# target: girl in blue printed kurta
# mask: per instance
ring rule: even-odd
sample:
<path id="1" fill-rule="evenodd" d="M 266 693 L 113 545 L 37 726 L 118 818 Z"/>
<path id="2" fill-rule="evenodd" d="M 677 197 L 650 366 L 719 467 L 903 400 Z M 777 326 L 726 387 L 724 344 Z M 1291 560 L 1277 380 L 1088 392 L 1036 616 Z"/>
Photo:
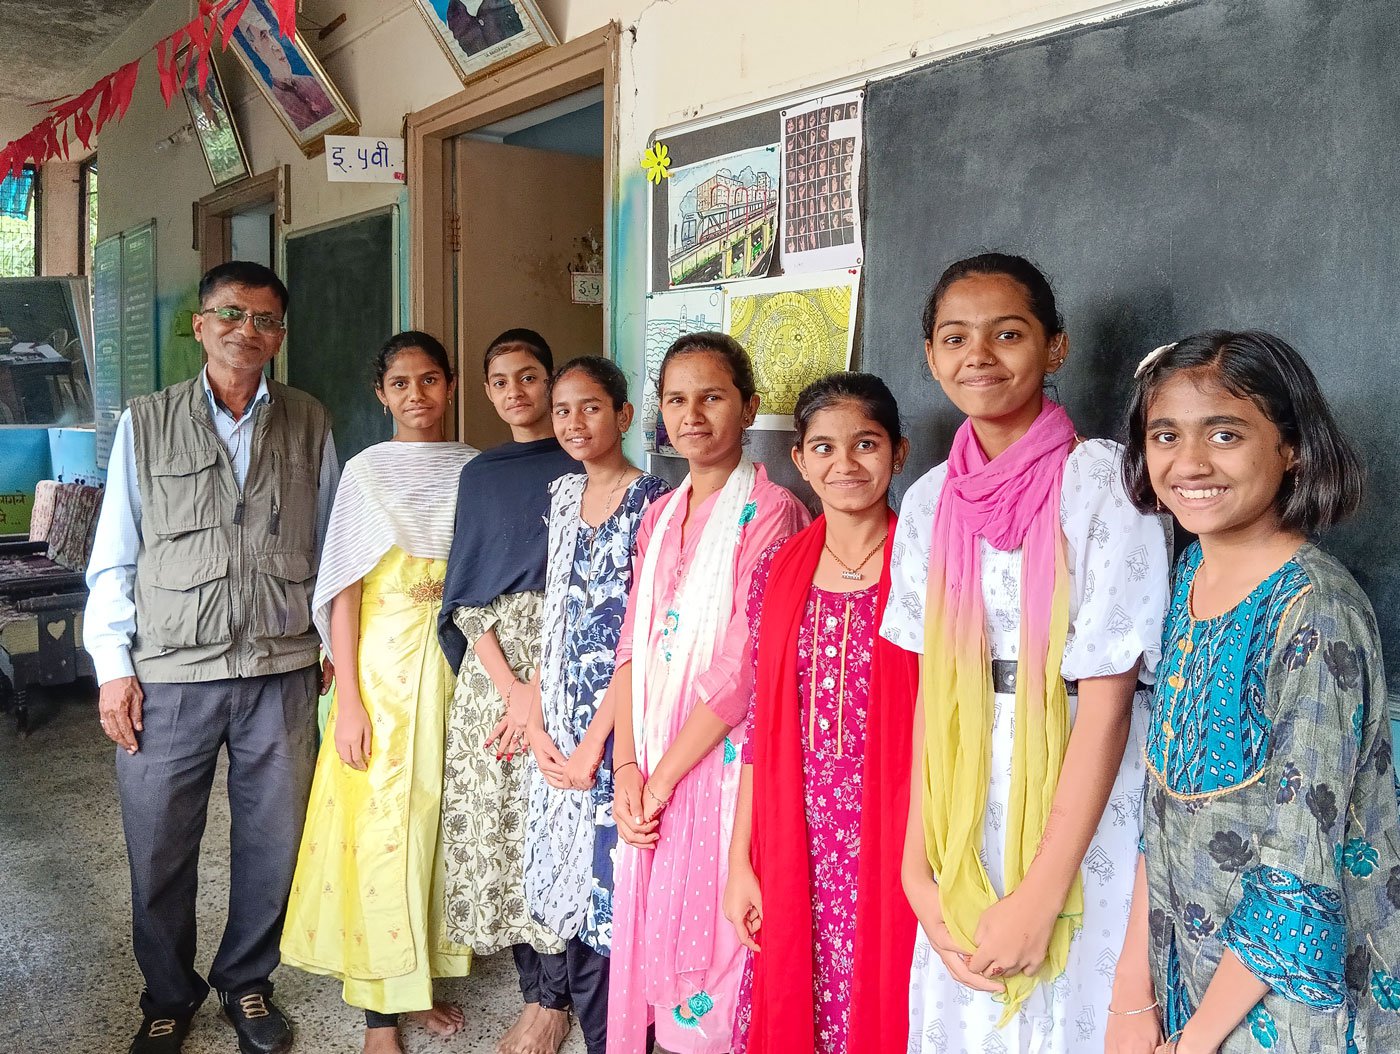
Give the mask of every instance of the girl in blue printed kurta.
<path id="1" fill-rule="evenodd" d="M 1267 334 L 1209 332 L 1166 347 L 1143 361 L 1130 411 L 1126 474 L 1129 493 L 1141 508 L 1160 502 L 1200 539 L 1183 553 L 1176 570 L 1148 741 L 1142 866 L 1111 1005 L 1110 1050 L 1239 1054 L 1267 1049 L 1302 1054 L 1381 1054 L 1400 1050 L 1400 829 L 1379 640 L 1372 606 L 1345 568 L 1305 539 L 1352 513 L 1361 499 L 1360 464 L 1337 427 L 1308 367 L 1290 346 Z"/>
<path id="2" fill-rule="evenodd" d="M 587 355 L 562 366 L 552 382 L 550 400 L 556 439 L 587 471 L 561 477 L 551 485 L 541 684 L 542 724 L 531 724 L 533 757 L 526 834 L 525 894 L 530 913 L 565 941 L 571 994 L 589 1054 L 602 1054 L 605 1045 L 607 985 L 612 925 L 613 858 L 618 836 L 612 813 L 612 706 L 604 697 L 614 673 L 615 655 L 632 580 L 632 554 L 643 511 L 669 487 L 661 478 L 640 472 L 622 455 L 621 440 L 632 418 L 625 377 L 612 362 Z"/>

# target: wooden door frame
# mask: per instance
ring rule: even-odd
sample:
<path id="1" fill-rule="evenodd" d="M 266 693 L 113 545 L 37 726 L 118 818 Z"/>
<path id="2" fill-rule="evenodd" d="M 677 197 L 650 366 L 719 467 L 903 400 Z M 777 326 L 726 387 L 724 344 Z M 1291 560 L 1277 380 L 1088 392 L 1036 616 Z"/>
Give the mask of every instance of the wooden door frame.
<path id="1" fill-rule="evenodd" d="M 599 85 L 603 87 L 605 141 L 603 158 L 604 256 L 603 331 L 607 353 L 611 352 L 612 319 L 608 293 L 616 223 L 618 63 L 620 27 L 614 21 L 590 33 L 532 55 L 434 105 L 408 115 L 406 123 L 407 181 L 410 206 L 410 312 L 413 326 L 445 338 L 456 332 L 454 273 L 454 258 L 460 249 L 460 232 L 454 229 L 451 191 L 454 137 Z M 464 434 L 462 400 L 458 402 L 458 434 Z"/>
<path id="2" fill-rule="evenodd" d="M 283 259 L 284 236 L 291 219 L 291 165 L 283 165 L 200 198 L 192 203 L 193 249 L 200 253 L 200 274 L 230 259 L 232 251 L 232 217 L 255 206 L 272 204 L 272 232 L 273 270 L 282 275 L 285 270 Z M 286 381 L 286 350 L 285 343 L 273 361 L 273 376 L 280 381 Z"/>
<path id="3" fill-rule="evenodd" d="M 193 247 L 201 255 L 201 273 L 228 259 L 231 252 L 231 217 L 252 207 L 269 203 L 273 205 L 273 247 L 279 257 L 283 231 L 291 221 L 290 165 L 283 165 L 202 197 L 193 203 Z M 274 260 L 274 270 L 280 270 L 280 260 Z"/>

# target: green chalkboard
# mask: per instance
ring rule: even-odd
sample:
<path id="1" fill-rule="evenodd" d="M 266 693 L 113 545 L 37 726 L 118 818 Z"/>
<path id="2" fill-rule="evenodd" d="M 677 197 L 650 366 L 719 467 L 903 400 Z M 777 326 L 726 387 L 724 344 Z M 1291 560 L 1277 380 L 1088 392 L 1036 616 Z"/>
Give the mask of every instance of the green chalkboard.
<path id="1" fill-rule="evenodd" d="M 152 221 L 98 242 L 94 247 L 92 296 L 95 352 L 94 400 L 98 466 L 106 469 L 117 418 L 131 399 L 156 389 L 155 246 L 155 225 Z"/>
<path id="2" fill-rule="evenodd" d="M 291 297 L 288 314 L 287 383 L 320 399 L 332 415 L 337 452 L 342 462 L 372 444 L 392 438 L 392 420 L 385 416 L 373 390 L 372 361 L 379 347 L 397 328 L 396 286 L 397 278 L 395 210 L 390 208 L 359 216 L 335 225 L 289 236 L 286 245 L 287 282 Z"/>

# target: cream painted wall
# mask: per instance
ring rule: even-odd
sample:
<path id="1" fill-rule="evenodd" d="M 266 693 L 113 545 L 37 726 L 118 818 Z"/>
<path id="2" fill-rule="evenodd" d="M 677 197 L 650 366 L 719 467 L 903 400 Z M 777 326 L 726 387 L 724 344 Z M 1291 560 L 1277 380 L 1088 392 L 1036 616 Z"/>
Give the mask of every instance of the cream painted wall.
<path id="1" fill-rule="evenodd" d="M 623 26 L 618 115 L 620 160 L 614 203 L 614 230 L 624 232 L 610 249 L 615 353 L 626 366 L 640 361 L 646 189 L 637 163 L 653 129 L 890 66 L 910 57 L 966 47 L 993 36 L 1030 30 L 1061 19 L 1087 18 L 1120 5 L 1074 0 L 857 0 L 844 9 L 836 33 L 803 0 L 541 0 L 542 10 L 563 39 L 572 39 L 615 19 Z M 198 258 L 191 246 L 191 202 L 212 189 L 196 142 L 156 147 L 189 121 L 179 98 L 167 111 L 158 93 L 154 61 L 147 61 L 128 117 L 105 132 L 100 143 L 102 237 L 155 216 L 158 222 L 158 281 L 163 343 L 177 307 L 189 303 L 198 274 Z M 302 32 L 360 118 L 364 134 L 399 135 L 404 114 L 439 101 L 457 90 L 460 83 L 410 0 L 304 0 Z M 231 53 L 218 60 L 255 173 L 291 163 L 291 230 L 338 219 L 398 200 L 398 187 L 325 182 L 323 158 L 304 159 Z M 158 0 L 79 78 L 84 85 L 133 57 L 192 16 L 192 0 Z M 312 27 L 343 12 L 347 19 L 322 43 Z"/>

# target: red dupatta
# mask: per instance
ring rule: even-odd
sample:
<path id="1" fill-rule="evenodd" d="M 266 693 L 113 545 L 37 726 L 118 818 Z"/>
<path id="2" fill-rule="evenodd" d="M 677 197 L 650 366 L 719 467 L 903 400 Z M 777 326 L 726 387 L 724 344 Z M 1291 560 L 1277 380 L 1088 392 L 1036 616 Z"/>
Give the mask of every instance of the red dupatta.
<path id="1" fill-rule="evenodd" d="M 753 1054 L 811 1054 L 815 1051 L 814 934 L 804 793 L 801 710 L 797 671 L 798 635 L 826 535 L 825 516 L 788 540 L 774 557 L 763 600 L 759 627 L 755 729 L 762 731 L 754 745 L 751 859 L 762 890 L 763 924 L 758 938 L 763 951 L 755 956 L 749 1051 Z M 917 657 L 877 636 L 873 653 L 862 790 L 854 971 L 848 1045 L 849 1054 L 903 1054 L 907 1046 L 909 978 L 916 919 L 902 891 L 901 865 L 909 802 L 913 712 L 918 681 Z M 888 600 L 896 517 L 891 510 L 877 604 L 882 614 Z"/>

